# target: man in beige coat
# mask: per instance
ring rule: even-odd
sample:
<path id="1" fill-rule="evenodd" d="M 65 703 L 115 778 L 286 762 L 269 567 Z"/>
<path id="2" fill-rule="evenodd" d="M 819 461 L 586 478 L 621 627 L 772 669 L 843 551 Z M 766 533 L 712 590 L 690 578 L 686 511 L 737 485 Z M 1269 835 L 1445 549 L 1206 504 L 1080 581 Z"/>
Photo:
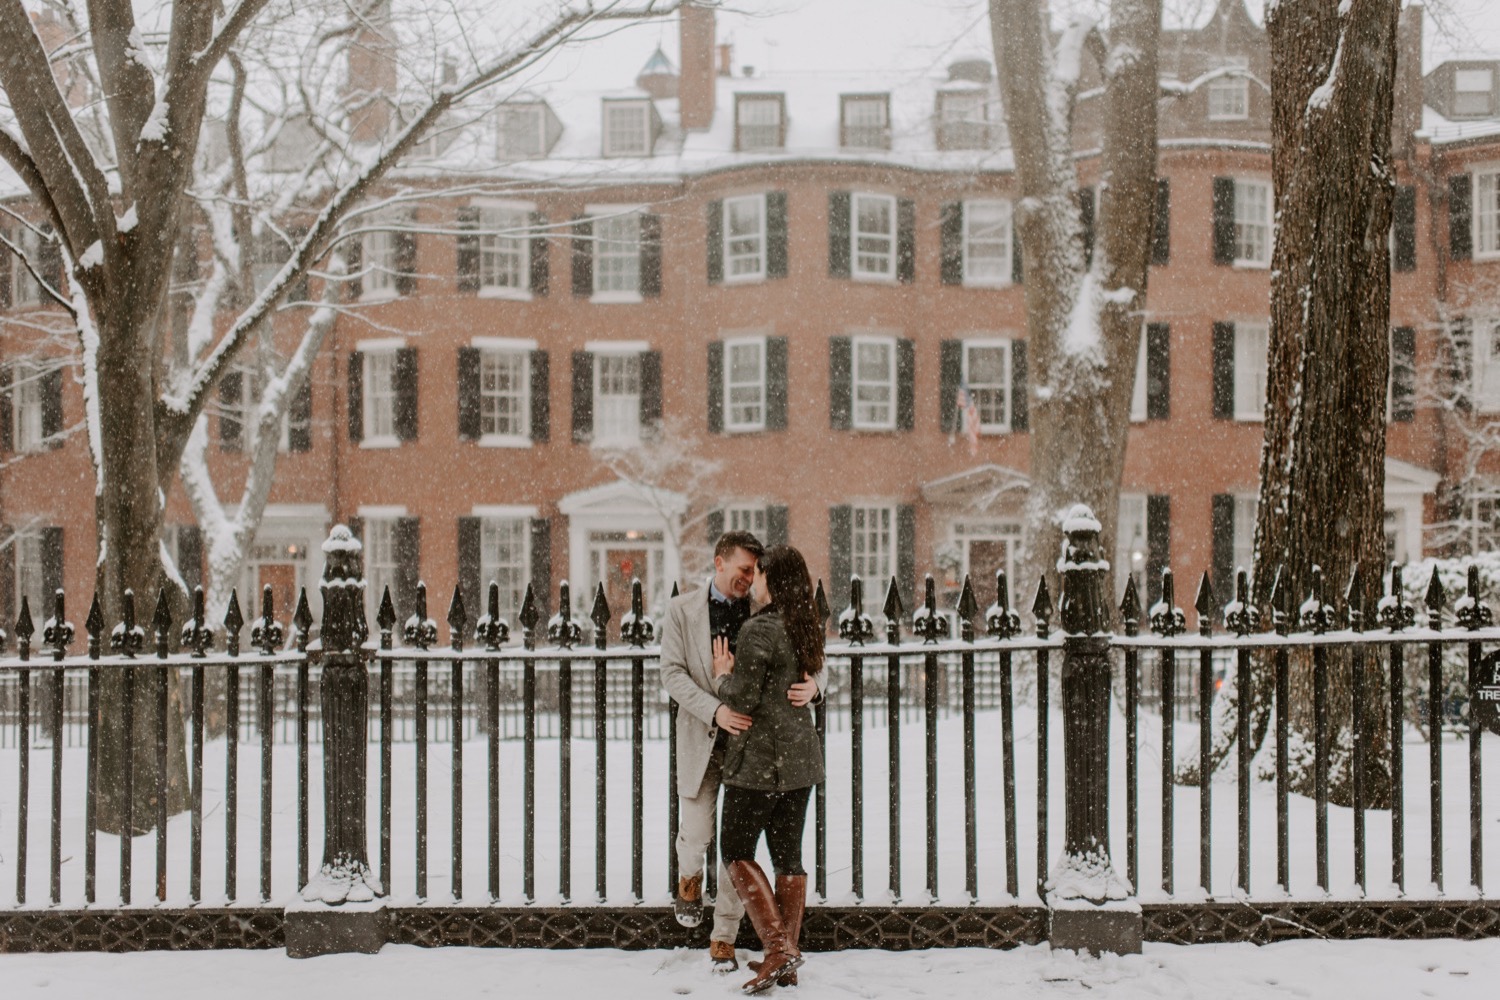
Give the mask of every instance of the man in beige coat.
<path id="1" fill-rule="evenodd" d="M 749 532 L 727 532 L 716 542 L 713 575 L 707 587 L 685 593 L 670 602 L 662 628 L 660 676 L 663 687 L 677 704 L 676 753 L 679 806 L 679 831 L 675 845 L 680 873 L 674 913 L 683 926 L 696 926 L 702 921 L 702 887 L 706 852 L 716 825 L 725 739 L 728 734 L 742 732 L 751 725 L 750 717 L 729 708 L 713 693 L 712 638 L 720 634 L 733 642 L 750 612 L 749 594 L 757 560 L 764 551 L 759 541 Z M 745 908 L 734 892 L 728 875 L 721 863 L 709 950 L 716 971 L 732 971 L 738 967 L 733 946 Z M 821 692 L 816 679 L 793 685 L 787 695 L 794 705 L 806 705 Z"/>

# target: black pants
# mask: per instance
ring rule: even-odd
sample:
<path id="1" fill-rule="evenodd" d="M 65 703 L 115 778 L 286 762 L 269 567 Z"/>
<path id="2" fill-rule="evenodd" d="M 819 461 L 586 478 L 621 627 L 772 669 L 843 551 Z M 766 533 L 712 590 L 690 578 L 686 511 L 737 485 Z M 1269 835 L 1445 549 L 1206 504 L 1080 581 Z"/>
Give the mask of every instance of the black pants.
<path id="1" fill-rule="evenodd" d="M 735 861 L 754 860 L 759 839 L 764 831 L 775 872 L 780 875 L 806 874 L 801 864 L 802 838 L 811 787 L 782 792 L 760 791 L 725 785 L 721 820 L 720 855 L 725 865 Z"/>

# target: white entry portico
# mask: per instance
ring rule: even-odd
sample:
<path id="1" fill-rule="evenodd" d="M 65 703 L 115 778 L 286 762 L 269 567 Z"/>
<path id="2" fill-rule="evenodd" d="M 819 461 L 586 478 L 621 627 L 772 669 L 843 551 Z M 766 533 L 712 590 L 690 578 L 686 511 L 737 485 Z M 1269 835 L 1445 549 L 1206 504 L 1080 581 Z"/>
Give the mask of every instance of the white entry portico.
<path id="1" fill-rule="evenodd" d="M 573 611 L 584 616 L 592 606 L 595 592 L 601 581 L 614 616 L 628 609 L 631 580 L 639 578 L 642 583 L 647 613 L 657 617 L 664 609 L 672 584 L 680 575 L 679 543 L 682 519 L 688 506 L 686 497 L 678 492 L 618 481 L 566 495 L 559 503 L 559 511 L 568 518 L 568 578 L 571 582 Z"/>

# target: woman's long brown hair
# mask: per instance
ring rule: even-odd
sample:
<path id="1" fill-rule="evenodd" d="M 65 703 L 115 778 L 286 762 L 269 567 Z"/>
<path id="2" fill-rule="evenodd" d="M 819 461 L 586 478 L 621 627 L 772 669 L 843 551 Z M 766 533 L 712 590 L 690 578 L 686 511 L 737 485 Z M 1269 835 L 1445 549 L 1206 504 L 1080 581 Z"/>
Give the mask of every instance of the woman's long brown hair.
<path id="1" fill-rule="evenodd" d="M 808 674 L 815 674 L 823 668 L 824 630 L 818 616 L 810 576 L 804 558 L 796 548 L 784 545 L 770 547 L 758 560 L 772 601 L 781 615 L 801 669 Z"/>

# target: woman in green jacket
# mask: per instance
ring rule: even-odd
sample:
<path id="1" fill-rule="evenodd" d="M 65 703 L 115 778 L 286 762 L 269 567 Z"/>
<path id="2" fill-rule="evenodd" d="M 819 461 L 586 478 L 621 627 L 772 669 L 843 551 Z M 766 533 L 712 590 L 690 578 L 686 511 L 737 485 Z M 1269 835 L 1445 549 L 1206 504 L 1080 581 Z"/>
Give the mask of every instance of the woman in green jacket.
<path id="1" fill-rule="evenodd" d="M 821 671 L 823 664 L 823 627 L 818 618 L 809 573 L 800 551 L 788 546 L 774 546 L 759 558 L 752 593 L 756 602 L 765 605 L 742 626 L 734 655 L 722 640 L 715 640 L 714 667 L 718 698 L 732 709 L 753 716 L 750 728 L 729 738 L 723 769 L 724 797 L 720 849 L 733 883 L 762 942 L 765 960 L 751 966 L 758 974 L 742 987 L 746 994 L 758 993 L 777 983 L 793 984 L 802 959 L 798 943 L 808 877 L 802 865 L 802 837 L 811 788 L 823 780 L 822 749 L 809 707 L 794 707 L 784 694 L 791 685 Z M 775 892 L 754 857 L 763 832 L 776 874 Z"/>

